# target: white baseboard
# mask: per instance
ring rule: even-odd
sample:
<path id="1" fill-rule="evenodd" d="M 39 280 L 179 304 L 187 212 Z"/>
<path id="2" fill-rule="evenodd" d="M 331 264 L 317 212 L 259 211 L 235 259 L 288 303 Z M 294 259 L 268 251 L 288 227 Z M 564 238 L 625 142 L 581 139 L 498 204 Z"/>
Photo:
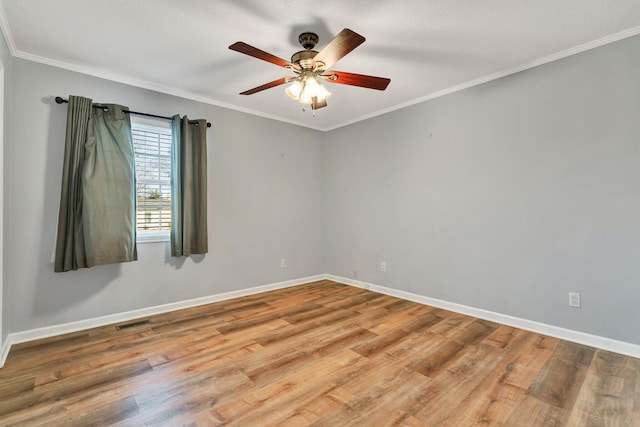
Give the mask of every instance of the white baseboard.
<path id="1" fill-rule="evenodd" d="M 369 290 L 372 285 L 368 283 L 353 279 L 346 278 L 329 274 L 324 275 L 324 279 L 329 280 L 348 285 L 364 289 Z"/>
<path id="2" fill-rule="evenodd" d="M 0 369 L 3 365 L 12 345 L 84 330 L 111 324 L 127 322 L 132 320 L 173 311 L 255 294 L 299 285 L 307 283 L 326 279 L 325 275 L 312 276 L 275 283 L 229 292 L 156 306 L 119 313 L 83 320 L 29 330 L 9 334 L 2 348 L 2 353 L 0 361 Z"/>
<path id="3" fill-rule="evenodd" d="M 327 275 L 326 278 L 337 282 L 359 287 L 372 291 L 431 306 L 487 320 L 506 325 L 577 343 L 617 353 L 633 357 L 640 358 L 640 345 L 630 343 L 568 329 L 560 327 L 489 311 L 460 304 L 450 302 L 403 291 L 332 275 Z"/>
<path id="4" fill-rule="evenodd" d="M 0 359 L 0 368 L 3 366 L 12 345 L 111 324 L 120 323 L 154 315 L 197 306 L 294 286 L 321 280 L 330 280 L 352 286 L 439 308 L 546 335 L 573 342 L 633 357 L 640 358 L 640 345 L 625 342 L 511 316 L 398 290 L 361 281 L 328 274 L 322 274 L 249 288 L 245 289 L 141 309 L 73 322 L 13 333 L 9 334 L 1 348 Z"/>
<path id="5" fill-rule="evenodd" d="M 3 367 L 7 357 L 8 357 L 9 351 L 11 347 L 10 340 L 8 336 L 2 344 L 1 342 L 0 351 L 0 368 L 2 368 Z"/>

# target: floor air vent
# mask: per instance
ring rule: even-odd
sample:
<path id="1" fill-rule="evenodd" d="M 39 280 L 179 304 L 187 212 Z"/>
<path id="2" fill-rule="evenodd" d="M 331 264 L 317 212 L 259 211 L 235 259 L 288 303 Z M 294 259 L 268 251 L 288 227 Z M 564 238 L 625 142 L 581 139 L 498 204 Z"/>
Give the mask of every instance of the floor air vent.
<path id="1" fill-rule="evenodd" d="M 150 320 L 140 320 L 142 321 L 138 321 L 120 325 L 115 326 L 115 329 L 119 331 L 121 330 L 143 325 L 151 323 L 150 322 Z"/>

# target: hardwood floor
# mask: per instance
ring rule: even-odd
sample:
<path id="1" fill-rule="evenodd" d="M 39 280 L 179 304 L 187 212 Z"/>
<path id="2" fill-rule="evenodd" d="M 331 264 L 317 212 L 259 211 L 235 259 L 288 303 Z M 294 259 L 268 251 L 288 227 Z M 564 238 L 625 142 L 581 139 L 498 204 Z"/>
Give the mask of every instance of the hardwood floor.
<path id="1" fill-rule="evenodd" d="M 14 346 L 0 375 L 0 425 L 78 425 L 305 426 L 465 426 L 486 425 L 525 426 L 640 426 L 640 360 L 328 281 L 324 281 L 155 316 L 148 323 L 117 331 L 113 325 Z"/>

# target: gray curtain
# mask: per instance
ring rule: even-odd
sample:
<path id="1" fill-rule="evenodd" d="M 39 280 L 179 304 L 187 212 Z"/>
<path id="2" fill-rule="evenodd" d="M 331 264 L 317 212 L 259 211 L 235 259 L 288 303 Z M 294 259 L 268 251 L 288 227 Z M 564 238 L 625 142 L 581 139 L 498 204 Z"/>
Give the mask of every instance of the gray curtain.
<path id="1" fill-rule="evenodd" d="M 91 99 L 70 95 L 67 116 L 67 128 L 60 208 L 54 270 L 60 272 L 104 264 L 133 261 L 137 259 L 135 227 L 135 165 L 129 115 L 122 112 L 123 106 L 106 104 L 101 108 L 93 108 Z"/>
<path id="2" fill-rule="evenodd" d="M 59 211 L 54 270 L 60 272 L 87 267 L 82 222 L 82 172 L 84 168 L 84 143 L 86 139 L 92 111 L 92 99 L 70 96 L 67 111 L 67 123 L 60 206 Z"/>
<path id="3" fill-rule="evenodd" d="M 208 252 L 207 211 L 207 171 L 206 120 L 196 120 L 190 121 L 185 115 L 182 119 L 177 115 L 173 117 L 172 126 L 173 141 L 172 148 L 172 212 L 171 235 L 171 256 L 188 256 L 194 254 L 204 254 Z"/>

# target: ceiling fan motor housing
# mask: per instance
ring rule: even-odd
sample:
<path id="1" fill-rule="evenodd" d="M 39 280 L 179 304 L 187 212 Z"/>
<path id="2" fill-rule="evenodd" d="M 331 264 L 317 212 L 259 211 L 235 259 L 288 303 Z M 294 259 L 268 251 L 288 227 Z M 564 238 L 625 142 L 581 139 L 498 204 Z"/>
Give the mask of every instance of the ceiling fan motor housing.
<path id="1" fill-rule="evenodd" d="M 298 40 L 300 44 L 305 50 L 297 52 L 291 56 L 291 62 L 300 66 L 304 70 L 309 70 L 314 67 L 313 58 L 317 55 L 318 51 L 312 50 L 317 44 L 319 39 L 318 35 L 312 32 L 304 32 L 299 35 Z"/>
<path id="2" fill-rule="evenodd" d="M 300 34 L 298 40 L 300 44 L 301 44 L 303 48 L 308 50 L 313 49 L 316 45 L 318 43 L 319 39 L 318 35 L 312 32 L 305 32 Z"/>

